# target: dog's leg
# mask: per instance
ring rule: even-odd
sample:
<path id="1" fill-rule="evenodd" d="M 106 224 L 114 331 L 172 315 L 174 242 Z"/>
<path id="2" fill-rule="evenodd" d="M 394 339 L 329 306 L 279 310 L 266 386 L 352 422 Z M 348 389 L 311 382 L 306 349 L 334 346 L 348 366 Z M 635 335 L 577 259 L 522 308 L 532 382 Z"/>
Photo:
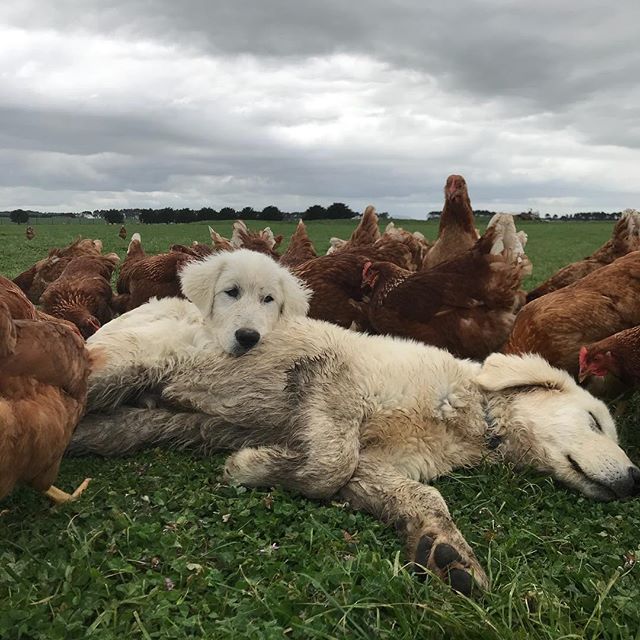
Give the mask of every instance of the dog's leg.
<path id="1" fill-rule="evenodd" d="M 488 587 L 488 580 L 473 552 L 452 520 L 445 502 L 436 488 L 408 479 L 389 464 L 375 459 L 366 453 L 361 453 L 358 465 L 350 481 L 339 493 L 355 508 L 364 510 L 375 515 L 385 522 L 395 524 L 406 538 L 408 554 L 418 575 L 424 577 L 426 570 L 432 571 L 451 585 L 453 589 L 466 595 L 471 595 L 475 583 L 483 589 Z"/>
<path id="2" fill-rule="evenodd" d="M 65 455 L 80 455 L 95 454 L 108 457 L 128 455 L 148 447 L 169 444 L 176 448 L 201 447 L 207 444 L 205 438 L 207 422 L 212 422 L 207 415 L 195 413 L 178 413 L 163 409 L 145 409 L 130 407 L 122 407 L 111 413 L 98 413 L 86 415 L 77 427 Z"/>
<path id="3" fill-rule="evenodd" d="M 307 412 L 304 427 L 290 439 L 296 449 L 281 446 L 245 447 L 230 456 L 226 463 L 224 473 L 227 482 L 249 486 L 282 486 L 299 492 L 310 498 L 326 498 L 336 493 L 350 478 L 357 464 L 359 451 L 358 424 L 354 421 L 340 424 L 319 412 Z"/>

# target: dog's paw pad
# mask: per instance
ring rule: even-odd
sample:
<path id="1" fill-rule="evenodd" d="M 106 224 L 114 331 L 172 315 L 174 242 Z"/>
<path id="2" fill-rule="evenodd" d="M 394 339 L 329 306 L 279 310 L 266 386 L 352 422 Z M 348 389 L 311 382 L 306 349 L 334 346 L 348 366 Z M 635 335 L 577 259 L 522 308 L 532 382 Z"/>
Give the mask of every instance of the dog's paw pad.
<path id="1" fill-rule="evenodd" d="M 438 568 L 445 569 L 454 562 L 459 562 L 463 559 L 456 549 L 450 545 L 445 543 L 441 543 L 436 546 L 434 553 L 434 560 Z"/>
<path id="2" fill-rule="evenodd" d="M 434 542 L 432 538 L 424 534 L 420 539 L 417 545 L 414 557 L 413 572 L 418 578 L 424 580 L 427 574 L 427 566 Z"/>
<path id="3" fill-rule="evenodd" d="M 472 576 L 468 572 L 462 569 L 454 568 L 448 572 L 448 580 L 450 585 L 453 590 L 465 596 L 470 597 L 474 592 L 474 582 Z"/>

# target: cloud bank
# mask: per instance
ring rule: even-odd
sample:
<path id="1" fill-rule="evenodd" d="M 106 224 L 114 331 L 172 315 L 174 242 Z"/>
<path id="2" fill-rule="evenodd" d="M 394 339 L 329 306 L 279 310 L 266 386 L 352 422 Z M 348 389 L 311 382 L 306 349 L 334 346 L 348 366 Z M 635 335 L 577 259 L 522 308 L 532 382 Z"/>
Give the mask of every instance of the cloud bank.
<path id="1" fill-rule="evenodd" d="M 25 0 L 0 9 L 0 210 L 18 207 L 61 211 L 116 207 L 276 206 L 290 211 L 341 200 L 360 210 L 369 202 L 397 216 L 420 217 L 442 205 L 442 185 L 450 172 L 466 175 L 474 207 L 510 211 L 531 208 L 553 213 L 587 210 L 618 210 L 640 204 L 640 121 L 636 116 L 640 95 L 640 50 L 637 44 L 640 4 L 632 0 L 609 4 L 590 0 L 529 3 L 505 0 L 466 0 L 456 3 L 390 2 L 285 2 L 281 0 L 223 2 Z"/>

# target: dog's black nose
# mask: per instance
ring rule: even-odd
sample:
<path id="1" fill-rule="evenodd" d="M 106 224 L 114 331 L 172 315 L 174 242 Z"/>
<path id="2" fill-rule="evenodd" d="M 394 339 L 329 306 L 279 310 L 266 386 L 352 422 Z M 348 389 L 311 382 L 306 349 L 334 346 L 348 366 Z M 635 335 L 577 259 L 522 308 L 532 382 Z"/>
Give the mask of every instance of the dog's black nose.
<path id="1" fill-rule="evenodd" d="M 255 346 L 261 338 L 260 333 L 252 329 L 240 328 L 235 333 L 235 337 L 237 341 L 244 349 L 248 350 Z"/>
<path id="2" fill-rule="evenodd" d="M 640 468 L 636 467 L 637 466 L 633 466 L 629 468 L 629 475 L 633 485 L 632 495 L 640 495 Z"/>

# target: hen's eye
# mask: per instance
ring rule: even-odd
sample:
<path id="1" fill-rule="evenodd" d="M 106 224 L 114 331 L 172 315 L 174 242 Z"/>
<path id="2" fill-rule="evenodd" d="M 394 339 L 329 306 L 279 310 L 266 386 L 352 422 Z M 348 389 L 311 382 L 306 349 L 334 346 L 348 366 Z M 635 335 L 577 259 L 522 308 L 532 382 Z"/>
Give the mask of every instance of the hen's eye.
<path id="1" fill-rule="evenodd" d="M 263 302 L 265 303 L 269 303 L 273 301 L 275 299 L 270 295 L 268 295 L 264 297 Z"/>
<path id="2" fill-rule="evenodd" d="M 238 287 L 233 287 L 225 291 L 225 293 L 229 296 L 233 298 L 237 298 L 239 296 L 240 292 Z"/>

